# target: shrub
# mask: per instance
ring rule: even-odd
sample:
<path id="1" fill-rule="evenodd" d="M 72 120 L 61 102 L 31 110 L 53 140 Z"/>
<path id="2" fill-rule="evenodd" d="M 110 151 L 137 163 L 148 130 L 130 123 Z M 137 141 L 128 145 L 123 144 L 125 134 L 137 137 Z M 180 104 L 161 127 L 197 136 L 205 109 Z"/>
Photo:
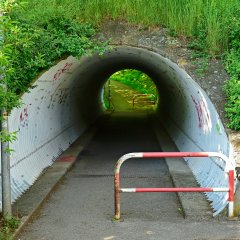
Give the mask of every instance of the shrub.
<path id="1" fill-rule="evenodd" d="M 3 33 L 3 38 L 0 39 L 0 45 L 1 49 L 0 56 L 0 75 L 5 76 L 1 79 L 1 83 L 5 83 L 7 86 L 8 93 L 20 95 L 28 90 L 34 78 L 43 70 L 48 68 L 54 64 L 56 60 L 71 55 L 77 57 L 97 51 L 101 53 L 106 49 L 106 44 L 101 44 L 93 39 L 95 32 L 95 30 L 92 25 L 86 23 L 82 24 L 67 16 L 61 15 L 57 12 L 48 17 L 47 21 L 31 22 L 29 17 L 24 18 L 24 9 L 20 4 L 16 4 L 22 1 L 4 0 L 1 6 L 2 11 L 11 2 L 11 10 L 2 12 L 6 12 L 1 18 L 0 25 L 0 29 Z M 6 95 L 1 87 L 0 89 L 0 97 Z M 16 102 L 10 106 L 10 102 L 8 101 L 9 108 L 16 106 Z M 17 100 L 15 96 L 14 101 Z"/>

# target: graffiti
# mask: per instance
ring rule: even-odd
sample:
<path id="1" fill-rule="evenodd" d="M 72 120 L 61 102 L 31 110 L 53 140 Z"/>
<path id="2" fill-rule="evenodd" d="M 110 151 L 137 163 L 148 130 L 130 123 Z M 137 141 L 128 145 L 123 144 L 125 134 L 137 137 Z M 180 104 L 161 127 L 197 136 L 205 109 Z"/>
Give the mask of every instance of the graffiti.
<path id="1" fill-rule="evenodd" d="M 28 126 L 29 112 L 29 111 L 28 107 L 27 107 L 23 109 L 20 114 L 20 126 L 23 127 Z"/>
<path id="2" fill-rule="evenodd" d="M 52 108 L 53 110 L 54 106 L 54 103 L 63 104 L 65 104 L 69 95 L 68 90 L 69 90 L 68 88 L 62 89 L 57 88 L 54 92 L 50 97 L 50 101 L 48 107 L 48 108 Z"/>
<path id="3" fill-rule="evenodd" d="M 61 90 L 59 95 L 58 98 L 59 96 L 58 103 L 61 104 L 65 103 L 68 96 L 68 94 L 66 90 L 66 89 L 62 90 Z"/>
<path id="4" fill-rule="evenodd" d="M 73 64 L 74 63 L 66 63 L 63 68 L 59 69 L 54 75 L 53 77 L 53 81 L 58 81 L 65 72 L 69 71 L 71 67 Z"/>
<path id="5" fill-rule="evenodd" d="M 209 110 L 207 106 L 207 104 L 205 98 L 202 96 L 200 100 L 196 100 L 191 94 L 191 97 L 196 109 L 198 117 L 199 128 L 203 129 L 204 133 L 210 132 L 211 128 L 212 128 L 212 124 Z"/>

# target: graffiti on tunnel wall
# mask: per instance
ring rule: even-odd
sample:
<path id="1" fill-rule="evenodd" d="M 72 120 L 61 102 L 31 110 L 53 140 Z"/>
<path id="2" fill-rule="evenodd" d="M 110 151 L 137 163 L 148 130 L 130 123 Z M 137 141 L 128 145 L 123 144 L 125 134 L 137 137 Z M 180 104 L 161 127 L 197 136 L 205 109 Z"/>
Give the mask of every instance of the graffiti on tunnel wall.
<path id="1" fill-rule="evenodd" d="M 20 127 L 23 127 L 28 126 L 29 113 L 29 109 L 28 106 L 26 107 L 24 107 L 20 114 Z"/>
<path id="2" fill-rule="evenodd" d="M 83 129 L 79 128 L 75 129 L 76 117 L 72 112 L 71 105 L 71 87 L 74 86 L 73 81 L 67 73 L 71 70 L 79 66 L 79 61 L 71 57 L 63 60 L 40 76 L 35 83 L 36 87 L 25 93 L 22 97 L 23 107 L 18 109 L 13 109 L 9 118 L 9 128 L 10 132 L 17 132 L 17 141 L 10 143 L 10 147 L 15 151 L 10 155 L 12 191 L 12 203 L 25 191 L 29 188 L 45 168 L 51 164 L 78 136 Z M 57 104 L 51 104 L 51 108 L 49 108 L 49 101 Z M 0 200 L 0 211 L 1 209 L 1 198 Z M 61 87 L 64 82 L 64 87 Z"/>
<path id="3" fill-rule="evenodd" d="M 209 109 L 208 108 L 207 103 L 204 97 L 202 95 L 198 101 L 192 94 L 191 96 L 192 100 L 195 106 L 196 112 L 197 110 L 198 120 L 198 125 L 201 130 L 202 128 L 204 133 L 208 133 L 211 131 L 212 127 L 212 123 Z"/>
<path id="4" fill-rule="evenodd" d="M 53 81 L 58 81 L 64 73 L 65 73 L 70 70 L 73 64 L 74 63 L 71 63 L 67 62 L 62 68 L 58 69 L 56 73 L 55 73 L 53 77 Z"/>

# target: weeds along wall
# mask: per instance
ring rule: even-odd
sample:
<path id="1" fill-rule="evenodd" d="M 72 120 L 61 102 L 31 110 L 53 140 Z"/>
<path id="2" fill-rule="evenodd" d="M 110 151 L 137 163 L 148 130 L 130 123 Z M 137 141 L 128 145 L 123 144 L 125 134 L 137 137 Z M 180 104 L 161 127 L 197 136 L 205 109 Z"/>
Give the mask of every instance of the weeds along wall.
<path id="1" fill-rule="evenodd" d="M 92 123 L 101 115 L 102 111 L 100 106 L 102 88 L 109 77 L 117 71 L 130 68 L 139 70 L 145 73 L 155 82 L 161 97 L 159 108 L 156 114 L 158 121 L 157 129 L 164 127 L 177 146 L 180 151 L 218 151 L 230 157 L 231 153 L 229 142 L 222 124 L 214 107 L 206 94 L 194 80 L 183 70 L 168 59 L 157 53 L 141 48 L 124 46 L 113 49 L 101 56 L 95 55 L 91 57 L 85 57 L 78 61 L 72 57 L 65 59 L 38 78 L 33 89 L 22 97 L 24 104 L 22 108 L 13 110 L 9 120 L 10 131 L 18 131 L 18 140 L 11 145 L 15 151 L 11 156 L 12 192 L 14 202 L 26 189 L 31 186 L 44 169 L 53 163 L 59 154 L 64 150 Z M 227 162 L 219 162 L 215 159 L 186 159 L 197 180 L 202 187 L 208 187 L 227 186 L 227 176 L 224 172 Z M 215 214 L 219 213 L 227 203 L 227 195 L 223 193 L 213 193 L 206 195 L 212 204 Z M 234 164 L 233 159 L 230 164 Z"/>

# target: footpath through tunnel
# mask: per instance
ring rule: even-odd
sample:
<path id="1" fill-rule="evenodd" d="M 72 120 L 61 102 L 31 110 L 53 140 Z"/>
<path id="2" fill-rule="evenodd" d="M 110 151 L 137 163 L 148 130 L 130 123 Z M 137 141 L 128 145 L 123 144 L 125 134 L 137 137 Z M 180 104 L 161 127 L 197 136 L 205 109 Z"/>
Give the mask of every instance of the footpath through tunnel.
<path id="1" fill-rule="evenodd" d="M 147 74 L 154 82 L 161 98 L 153 118 L 156 135 L 164 129 L 175 144 L 179 151 L 185 151 L 200 152 L 205 151 L 220 152 L 231 158 L 231 152 L 228 139 L 220 119 L 212 103 L 206 94 L 200 87 L 186 72 L 171 61 L 160 54 L 146 49 L 126 46 L 121 46 L 113 49 L 101 56 L 97 55 L 89 57 L 84 57 L 79 60 L 70 57 L 60 62 L 38 78 L 29 93 L 24 94 L 22 98 L 24 105 L 21 109 L 13 109 L 9 121 L 10 131 L 18 131 L 18 140 L 12 144 L 11 148 L 15 149 L 11 157 L 12 190 L 13 202 L 29 188 L 45 168 L 53 163 L 58 156 L 65 150 L 89 127 L 103 114 L 102 103 L 102 90 L 107 79 L 116 72 L 125 69 L 137 69 Z M 213 158 L 203 158 L 197 160 L 186 158 L 187 163 L 193 172 L 199 184 L 203 187 L 214 187 L 218 186 L 227 187 L 228 179 L 224 171 L 226 163 Z M 211 201 L 215 214 L 221 212 L 227 203 L 227 193 L 208 193 L 207 198 Z"/>
<path id="2" fill-rule="evenodd" d="M 196 193 L 184 193 L 185 199 L 193 202 L 190 215 L 183 206 L 182 202 L 176 193 L 141 193 L 133 194 L 129 193 L 121 194 L 121 221 L 113 220 L 114 214 L 114 177 L 113 170 L 118 158 L 127 152 L 137 152 L 141 151 L 152 152 L 160 151 L 161 149 L 151 124 L 151 118 L 144 112 L 134 112 L 116 112 L 106 119 L 97 130 L 93 137 L 78 156 L 74 165 L 61 182 L 42 209 L 39 217 L 29 224 L 18 238 L 22 240 L 29 239 L 49 239 L 53 240 L 64 239 L 101 239 L 105 240 L 114 239 L 194 239 L 199 236 L 203 238 L 209 237 L 213 239 L 217 236 L 221 236 L 221 239 L 226 239 L 230 236 L 238 236 L 239 227 L 236 221 L 228 224 L 224 220 L 220 222 L 212 218 L 212 213 L 206 200 L 203 196 L 193 197 Z M 163 158 L 153 159 L 132 159 L 123 164 L 121 171 L 121 187 L 173 187 L 172 174 L 169 170 L 167 161 Z M 69 149 L 76 147 L 76 143 Z M 200 198 L 204 199 L 204 206 Z"/>

